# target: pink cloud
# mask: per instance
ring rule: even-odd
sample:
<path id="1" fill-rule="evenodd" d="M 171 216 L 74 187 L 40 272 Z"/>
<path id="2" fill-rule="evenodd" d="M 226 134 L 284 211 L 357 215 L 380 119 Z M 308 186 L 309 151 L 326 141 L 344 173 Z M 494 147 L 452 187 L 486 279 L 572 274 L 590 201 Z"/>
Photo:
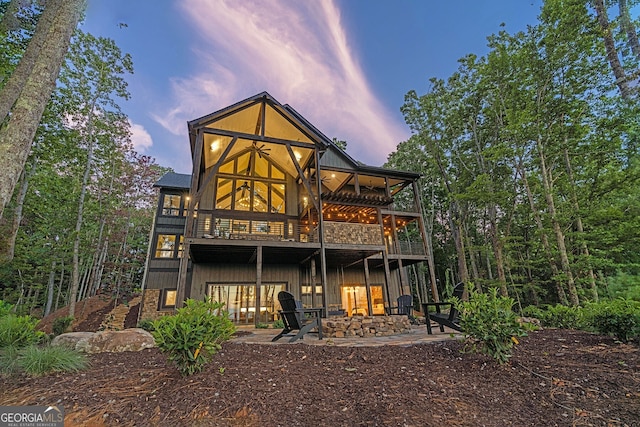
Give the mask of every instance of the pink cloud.
<path id="1" fill-rule="evenodd" d="M 409 138 L 409 131 L 404 124 L 393 120 L 388 108 L 378 100 L 348 43 L 348 35 L 341 21 L 340 13 L 333 1 L 267 1 L 183 0 L 178 4 L 198 35 L 197 46 L 191 48 L 199 60 L 199 72 L 193 76 L 177 78 L 172 81 L 175 105 L 162 113 L 154 113 L 154 119 L 173 134 L 186 134 L 186 121 L 206 114 L 264 90 L 283 103 L 288 103 L 328 136 L 348 140 L 348 152 L 356 159 L 375 165 L 381 165 L 398 143 Z"/>

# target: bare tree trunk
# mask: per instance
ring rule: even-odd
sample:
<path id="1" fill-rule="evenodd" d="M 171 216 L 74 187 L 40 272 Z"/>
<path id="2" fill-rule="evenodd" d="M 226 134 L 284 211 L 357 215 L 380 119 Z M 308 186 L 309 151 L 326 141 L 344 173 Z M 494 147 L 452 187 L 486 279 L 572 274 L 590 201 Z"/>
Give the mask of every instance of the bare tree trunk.
<path id="1" fill-rule="evenodd" d="M 574 176 L 568 152 L 566 148 L 564 150 L 564 157 L 568 176 L 571 188 L 571 196 L 574 209 L 576 213 L 576 228 L 579 234 L 582 236 L 584 235 L 584 229 L 580 213 L 580 208 L 576 192 Z M 587 271 L 589 279 L 589 284 L 593 299 L 596 303 L 599 299 L 595 275 L 591 264 L 590 253 L 588 247 L 584 239 L 581 236 L 581 250 L 586 259 L 588 267 Z"/>
<path id="2" fill-rule="evenodd" d="M 479 274 L 477 265 L 475 259 L 475 250 L 472 244 L 472 241 L 469 232 L 469 228 L 467 224 L 463 225 L 465 236 L 464 237 L 467 243 L 467 249 L 469 256 L 469 263 L 471 267 L 471 276 L 474 282 L 477 283 L 479 278 Z"/>
<path id="3" fill-rule="evenodd" d="M 105 238 L 102 248 L 100 252 L 98 261 L 96 265 L 96 269 L 91 291 L 91 296 L 95 295 L 101 286 L 101 280 L 108 251 L 109 238 Z"/>
<path id="4" fill-rule="evenodd" d="M 35 32 L 30 41 L 21 59 L 7 80 L 5 85 L 0 93 L 0 122 L 3 122 L 18 98 L 26 82 L 33 70 L 37 60 L 50 33 L 59 5 L 54 4 L 56 0 L 52 0 L 50 7 L 46 7 L 38 20 Z M 19 21 L 16 16 L 22 6 L 20 0 L 12 0 L 2 18 L 0 32 L 9 31 L 16 25 L 20 25 Z"/>
<path id="5" fill-rule="evenodd" d="M 70 287 L 69 316 L 74 316 L 77 296 L 79 285 L 79 260 L 80 238 L 80 232 L 82 227 L 85 198 L 90 175 L 93 164 L 94 139 L 94 127 L 93 123 L 95 114 L 94 110 L 97 102 L 97 94 L 93 99 L 89 107 L 89 115 L 87 119 L 87 134 L 86 141 L 88 145 L 87 150 L 87 165 L 86 163 L 78 205 L 77 218 L 74 235 L 72 277 Z"/>
<path id="6" fill-rule="evenodd" d="M 520 172 L 527 195 L 532 213 L 538 229 L 545 254 L 553 275 L 553 279 L 558 297 L 561 304 L 566 305 L 568 304 L 568 300 L 562 284 L 557 279 L 559 276 L 559 272 L 552 253 L 550 244 L 540 215 L 534 201 L 533 197 L 524 168 L 520 167 Z"/>
<path id="7" fill-rule="evenodd" d="M 45 308 L 43 316 L 46 316 L 50 314 L 53 302 L 53 295 L 55 291 L 55 276 L 56 262 L 54 259 L 52 262 L 48 280 L 47 293 L 47 299 Z"/>
<path id="8" fill-rule="evenodd" d="M 432 237 L 433 233 L 433 226 L 435 215 L 435 211 L 432 207 L 429 213 L 429 216 L 425 215 L 424 203 L 420 203 L 421 211 L 423 219 L 423 223 L 425 230 L 424 234 L 427 253 L 427 261 L 432 292 L 433 300 L 435 302 L 439 302 L 439 295 L 437 287 L 437 283 L 433 247 L 433 241 Z M 432 187 L 432 200 L 436 198 L 434 194 L 435 191 Z M 416 187 L 416 192 L 420 193 L 417 186 Z M 418 196 L 421 200 L 421 196 L 419 193 Z"/>
<path id="9" fill-rule="evenodd" d="M 53 312 L 58 310 L 61 293 L 64 281 L 64 275 L 65 271 L 64 266 L 64 260 L 61 265 L 61 273 L 59 282 L 58 287 L 55 305 Z"/>
<path id="10" fill-rule="evenodd" d="M 45 10 L 52 8 L 55 14 L 51 24 L 48 28 L 43 25 L 39 30 L 45 32 L 44 43 L 38 54 L 32 69 L 22 86 L 21 92 L 13 105 L 9 119 L 5 127 L 0 128 L 0 183 L 0 217 L 14 190 L 17 181 L 23 169 L 29 153 L 33 139 L 44 110 L 52 92 L 63 60 L 68 48 L 71 36 L 75 28 L 84 5 L 84 0 L 50 0 Z M 4 96 L 2 90 L 0 97 Z"/>
<path id="11" fill-rule="evenodd" d="M 620 61 L 618 55 L 615 45 L 615 41 L 610 27 L 604 0 L 594 0 L 593 3 L 596 11 L 598 22 L 602 31 L 602 35 L 604 39 L 604 43 L 608 60 L 615 78 L 616 82 L 621 94 L 624 99 L 629 99 L 631 94 L 628 84 L 627 77 Z"/>
<path id="12" fill-rule="evenodd" d="M 640 42 L 639 42 L 635 27 L 631 20 L 628 7 L 627 0 L 618 0 L 620 21 L 622 30 L 624 31 L 627 37 L 627 42 L 633 53 L 639 61 L 640 59 Z"/>
<path id="13" fill-rule="evenodd" d="M 467 283 L 469 280 L 469 275 L 466 260 L 466 252 L 463 235 L 465 234 L 458 214 L 451 212 L 451 219 L 450 219 L 453 237 L 457 254 L 457 269 L 460 282 Z M 452 211 L 458 210 L 455 201 L 451 203 L 456 206 L 452 207 Z"/>
<path id="14" fill-rule="evenodd" d="M 497 208 L 492 202 L 489 206 L 489 212 L 490 236 L 495 258 L 497 275 L 500 286 L 500 293 L 504 296 L 508 296 L 508 292 L 507 288 L 503 254 L 502 247 L 502 243 L 499 236 L 497 224 Z"/>
<path id="15" fill-rule="evenodd" d="M 557 218 L 554 199 L 552 192 L 552 180 L 551 172 L 547 170 L 545 156 L 540 138 L 539 137 L 537 144 L 541 167 L 542 181 L 548 210 L 555 234 L 563 272 L 567 280 L 569 295 L 569 302 L 575 306 L 579 305 L 579 299 L 572 271 L 571 270 L 566 247 L 564 234 Z"/>
<path id="16" fill-rule="evenodd" d="M 28 188 L 29 184 L 29 178 L 35 173 L 37 166 L 37 158 L 34 158 L 30 170 L 23 170 L 22 175 L 22 181 L 16 201 L 16 205 L 13 216 L 12 226 L 9 234 L 4 256 L 3 257 L 6 262 L 10 262 L 15 257 L 15 244 L 20 224 L 22 220 L 22 214 Z"/>

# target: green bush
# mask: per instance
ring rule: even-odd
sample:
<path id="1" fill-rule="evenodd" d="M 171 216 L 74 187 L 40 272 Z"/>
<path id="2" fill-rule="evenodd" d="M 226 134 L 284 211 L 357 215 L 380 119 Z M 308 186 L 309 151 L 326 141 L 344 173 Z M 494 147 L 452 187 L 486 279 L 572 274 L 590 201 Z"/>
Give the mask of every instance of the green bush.
<path id="1" fill-rule="evenodd" d="M 54 335 L 59 335 L 66 332 L 74 320 L 74 316 L 67 316 L 54 319 L 52 326 L 52 330 Z"/>
<path id="2" fill-rule="evenodd" d="M 560 304 L 553 306 L 545 306 L 538 318 L 543 326 L 567 329 L 584 329 L 585 325 L 584 313 L 582 308 L 578 306 L 567 306 Z"/>
<path id="3" fill-rule="evenodd" d="M 31 376 L 39 376 L 50 373 L 57 372 L 76 372 L 87 367 L 87 359 L 85 355 L 74 350 L 61 346 L 47 346 L 41 347 L 32 345 L 19 350 L 18 363 L 19 368 Z"/>
<path id="4" fill-rule="evenodd" d="M 587 325 L 600 334 L 612 335 L 621 342 L 628 342 L 630 339 L 640 337 L 640 302 L 624 299 L 619 299 L 588 304 L 585 308 L 585 316 Z"/>
<path id="5" fill-rule="evenodd" d="M 13 314 L 0 317 L 0 348 L 9 347 L 14 347 L 18 348 L 37 343 L 42 340 L 45 335 L 44 333 L 35 329 L 38 322 L 38 320 L 28 316 L 17 316 Z"/>
<path id="6" fill-rule="evenodd" d="M 284 327 L 284 323 L 282 319 L 278 319 L 273 322 L 272 327 L 275 329 L 283 329 Z"/>
<path id="7" fill-rule="evenodd" d="M 269 324 L 260 322 L 261 323 L 257 323 L 256 326 L 257 329 L 265 329 L 269 328 Z"/>
<path id="8" fill-rule="evenodd" d="M 137 327 L 145 330 L 151 333 L 154 329 L 154 324 L 153 320 L 147 319 L 143 319 L 138 322 Z"/>
<path id="9" fill-rule="evenodd" d="M 184 307 L 178 309 L 175 315 L 163 317 L 153 322 L 154 329 L 152 333 L 159 349 L 168 355 L 169 360 L 175 363 L 182 376 L 190 375 L 196 372 L 200 372 L 209 361 L 213 354 L 219 350 L 223 342 L 231 338 L 235 331 L 235 327 L 228 317 L 228 313 L 222 310 L 224 303 L 214 302 L 202 302 L 191 300 L 187 300 Z"/>
<path id="10" fill-rule="evenodd" d="M 517 341 L 517 337 L 526 336 L 526 328 L 519 323 L 517 315 L 512 311 L 514 299 L 497 295 L 497 288 L 492 288 L 486 293 L 478 293 L 472 287 L 469 291 L 469 301 L 456 300 L 454 304 L 459 311 L 460 325 L 467 338 L 465 350 L 489 355 L 501 363 L 505 363 L 511 356 L 512 347 Z"/>
<path id="11" fill-rule="evenodd" d="M 615 276 L 611 276 L 606 278 L 608 286 L 605 290 L 611 298 L 622 298 L 630 300 L 640 301 L 640 276 L 636 275 L 628 274 L 624 272 L 618 272 Z"/>
<path id="12" fill-rule="evenodd" d="M 8 315 L 11 311 L 13 307 L 14 306 L 2 300 L 0 300 L 0 317 L 2 317 Z"/>

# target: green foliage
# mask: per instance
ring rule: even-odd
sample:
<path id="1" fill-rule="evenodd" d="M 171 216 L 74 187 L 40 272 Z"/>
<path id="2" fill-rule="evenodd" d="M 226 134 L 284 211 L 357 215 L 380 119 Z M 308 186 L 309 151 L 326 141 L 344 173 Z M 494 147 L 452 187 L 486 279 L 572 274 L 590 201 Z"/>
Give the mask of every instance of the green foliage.
<path id="1" fill-rule="evenodd" d="M 567 329 L 584 329 L 585 326 L 584 313 L 582 308 L 578 306 L 567 306 L 560 304 L 553 306 L 546 306 L 542 309 L 537 309 L 536 315 L 534 317 L 538 318 L 543 326 Z M 527 310 L 531 311 L 535 309 L 527 307 Z"/>
<path id="2" fill-rule="evenodd" d="M 154 321 L 150 319 L 143 319 L 138 322 L 137 327 L 145 330 L 149 332 L 153 332 L 155 328 L 154 323 Z"/>
<path id="3" fill-rule="evenodd" d="M 278 319 L 274 321 L 272 325 L 274 329 L 283 329 L 284 327 L 284 322 L 281 320 L 283 319 Z"/>
<path id="4" fill-rule="evenodd" d="M 633 275 L 622 272 L 619 272 L 614 276 L 607 278 L 608 288 L 607 290 L 612 298 L 622 298 L 640 301 L 640 275 Z"/>
<path id="5" fill-rule="evenodd" d="M 40 342 L 45 335 L 43 332 L 35 330 L 38 320 L 28 316 L 18 316 L 11 314 L 0 318 L 0 348 L 10 347 L 14 347 L 18 348 L 23 347 Z"/>
<path id="6" fill-rule="evenodd" d="M 0 317 L 2 317 L 8 315 L 11 311 L 13 307 L 13 305 L 6 302 L 2 300 L 0 300 Z"/>
<path id="7" fill-rule="evenodd" d="M 257 330 L 258 329 L 265 329 L 269 328 L 269 325 L 267 323 L 263 323 L 261 322 L 256 325 Z"/>
<path id="8" fill-rule="evenodd" d="M 53 334 L 57 336 L 67 331 L 67 330 L 71 325 L 74 319 L 74 316 L 67 316 L 63 317 L 56 318 L 53 322 L 52 327 Z"/>
<path id="9" fill-rule="evenodd" d="M 185 301 L 185 306 L 177 310 L 177 314 L 170 316 L 165 316 L 153 322 L 154 329 L 152 333 L 159 349 L 167 355 L 169 359 L 175 364 L 182 375 L 187 376 L 201 371 L 211 358 L 221 347 L 222 343 L 230 338 L 235 333 L 235 327 L 228 317 L 227 312 L 222 310 L 224 303 L 214 302 L 203 302 L 190 300 Z"/>
<path id="10" fill-rule="evenodd" d="M 21 370 L 32 376 L 41 376 L 49 373 L 58 372 L 76 372 L 86 368 L 88 363 L 85 355 L 74 350 L 61 346 L 46 346 L 42 347 L 36 346 L 29 346 L 19 351 L 18 364 Z"/>
<path id="11" fill-rule="evenodd" d="M 500 363 L 505 363 L 511 356 L 512 347 L 517 341 L 517 337 L 526 336 L 526 328 L 520 324 L 516 315 L 512 310 L 514 299 L 497 295 L 497 288 L 492 288 L 486 293 L 479 293 L 472 288 L 469 291 L 469 301 L 455 300 L 454 305 L 459 311 L 460 322 L 462 329 L 467 337 L 467 343 L 466 348 L 471 351 L 486 354 L 494 358 Z"/>
<path id="12" fill-rule="evenodd" d="M 19 372 L 20 367 L 18 362 L 19 353 L 19 349 L 13 346 L 8 346 L 0 349 L 0 373 L 10 375 Z"/>
<path id="13" fill-rule="evenodd" d="M 640 302 L 623 299 L 615 299 L 617 300 L 603 301 L 596 303 L 591 303 L 584 308 L 585 312 L 586 323 L 598 333 L 608 335 L 612 335 L 617 339 L 623 342 L 628 342 L 631 338 L 640 338 Z"/>

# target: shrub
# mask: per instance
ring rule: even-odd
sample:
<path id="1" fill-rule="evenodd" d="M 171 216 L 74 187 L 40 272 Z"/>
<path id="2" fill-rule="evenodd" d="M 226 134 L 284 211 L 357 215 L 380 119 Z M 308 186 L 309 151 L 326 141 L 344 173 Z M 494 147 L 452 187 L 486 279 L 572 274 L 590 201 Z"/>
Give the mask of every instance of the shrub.
<path id="1" fill-rule="evenodd" d="M 44 337 L 45 333 L 35 330 L 38 320 L 28 316 L 18 316 L 10 314 L 0 318 L 0 348 L 9 347 L 14 347 L 18 348 L 27 346 L 39 342 Z"/>
<path id="2" fill-rule="evenodd" d="M 587 324 L 594 330 L 599 333 L 613 336 L 620 341 L 627 342 L 632 338 L 636 337 L 640 337 L 640 302 L 624 299 L 615 299 L 617 300 L 604 301 L 597 303 L 591 303 L 585 307 Z"/>
<path id="3" fill-rule="evenodd" d="M 212 355 L 220 349 L 223 342 L 231 338 L 235 331 L 235 327 L 228 317 L 228 313 L 222 310 L 224 303 L 214 302 L 200 302 L 192 300 L 187 300 L 184 307 L 178 309 L 174 316 L 165 316 L 153 322 L 154 329 L 152 333 L 158 347 L 162 352 L 167 353 L 168 357 L 177 367 L 183 376 L 190 375 L 196 372 L 200 372 L 209 361 Z"/>
<path id="4" fill-rule="evenodd" d="M 269 328 L 269 325 L 266 323 L 259 322 L 261 323 L 257 323 L 256 326 L 257 329 L 265 329 Z"/>
<path id="5" fill-rule="evenodd" d="M 278 319 L 273 322 L 272 327 L 275 329 L 283 329 L 284 327 L 284 323 L 282 319 Z"/>
<path id="6" fill-rule="evenodd" d="M 567 329 L 583 329 L 585 326 L 583 309 L 578 306 L 567 306 L 560 304 L 553 306 L 546 306 L 541 312 L 539 319 L 544 326 Z"/>
<path id="7" fill-rule="evenodd" d="M 460 325 L 467 338 L 466 350 L 486 354 L 494 358 L 500 363 L 505 363 L 511 356 L 511 350 L 518 337 L 527 335 L 525 327 L 518 322 L 518 318 L 512 310 L 514 299 L 497 295 L 497 288 L 491 288 L 486 294 L 478 293 L 472 287 L 469 291 L 469 302 L 457 300 L 453 303 L 459 311 Z"/>
<path id="8" fill-rule="evenodd" d="M 138 322 L 137 327 L 145 330 L 151 333 L 154 329 L 154 324 L 153 320 L 147 319 L 143 319 Z"/>
<path id="9" fill-rule="evenodd" d="M 53 322 L 52 327 L 53 334 L 57 336 L 67 331 L 67 330 L 73 322 L 74 318 L 73 316 L 67 316 L 63 317 L 56 318 Z"/>
<path id="10" fill-rule="evenodd" d="M 61 346 L 48 346 L 40 347 L 31 345 L 19 351 L 18 362 L 19 367 L 28 374 L 34 376 L 39 376 L 54 372 L 76 372 L 87 367 L 87 360 L 86 356 L 72 349 Z"/>
<path id="11" fill-rule="evenodd" d="M 2 300 L 0 300 L 0 317 L 2 317 L 8 315 L 11 311 L 13 307 L 14 306 Z"/>

